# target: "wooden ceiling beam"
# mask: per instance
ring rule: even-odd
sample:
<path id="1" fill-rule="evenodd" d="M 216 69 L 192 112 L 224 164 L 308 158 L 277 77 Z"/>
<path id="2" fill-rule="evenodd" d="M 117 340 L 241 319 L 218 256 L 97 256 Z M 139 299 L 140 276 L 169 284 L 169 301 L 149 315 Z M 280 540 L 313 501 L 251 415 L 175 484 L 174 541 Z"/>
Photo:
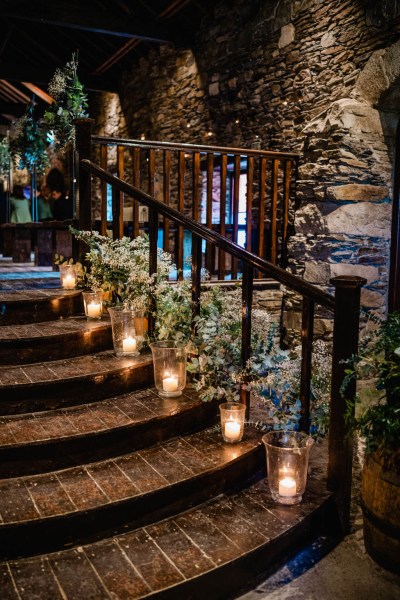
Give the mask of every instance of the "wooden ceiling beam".
<path id="1" fill-rule="evenodd" d="M 45 103 L 50 104 L 54 103 L 54 98 L 53 98 L 38 86 L 28 82 L 21 81 L 21 84 L 31 91 L 32 92 L 38 97 L 45 102 Z"/>
<path id="2" fill-rule="evenodd" d="M 48 9 L 44 15 L 22 13 L 0 10 L 0 15 L 12 21 L 17 20 L 21 20 L 66 28 L 86 31 L 100 34 L 137 39 L 160 43 L 172 43 L 172 42 L 165 28 L 159 23 L 135 18 L 115 19 L 97 14 L 90 14 L 86 11 L 74 14 L 70 11 L 64 13 L 59 11 L 53 17 Z"/>
<path id="3" fill-rule="evenodd" d="M 8 80 L 10 82 L 14 82 L 29 81 L 40 87 L 47 89 L 48 84 L 54 73 L 53 69 L 36 68 L 25 65 L 18 65 L 2 64 L 0 61 L 0 79 Z M 93 76 L 80 70 L 79 74 L 79 78 L 83 85 L 86 91 L 95 91 L 118 92 L 118 84 L 110 78 Z"/>
<path id="4" fill-rule="evenodd" d="M 29 103 L 30 101 L 30 97 L 25 94 L 17 88 L 4 79 L 0 79 L 0 83 L 3 88 L 3 89 L 7 89 L 7 90 L 13 97 L 16 101 L 21 102 Z"/>

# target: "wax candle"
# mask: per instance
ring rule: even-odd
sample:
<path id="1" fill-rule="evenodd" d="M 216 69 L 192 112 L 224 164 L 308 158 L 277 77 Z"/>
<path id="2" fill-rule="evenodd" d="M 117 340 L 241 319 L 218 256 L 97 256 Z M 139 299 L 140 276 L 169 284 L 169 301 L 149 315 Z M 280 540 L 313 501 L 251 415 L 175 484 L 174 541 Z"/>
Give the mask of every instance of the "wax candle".
<path id="1" fill-rule="evenodd" d="M 75 289 L 76 283 L 76 278 L 73 276 L 69 274 L 65 276 L 62 281 L 62 285 L 64 289 Z"/>
<path id="2" fill-rule="evenodd" d="M 296 483 L 295 479 L 292 478 L 287 476 L 282 479 L 279 480 L 279 495 L 285 497 L 292 497 L 296 496 Z"/>
<path id="3" fill-rule="evenodd" d="M 162 380 L 163 390 L 166 392 L 174 392 L 178 390 L 178 378 L 173 375 L 169 375 Z"/>
<path id="4" fill-rule="evenodd" d="M 87 317 L 94 318 L 98 318 L 101 316 L 101 312 L 102 308 L 101 303 L 97 303 L 94 302 L 87 304 L 86 309 L 87 313 Z"/>
<path id="5" fill-rule="evenodd" d="M 122 344 L 123 353 L 124 352 L 129 352 L 131 353 L 136 351 L 137 345 L 136 341 L 133 337 L 129 336 L 127 338 L 123 339 Z"/>
<path id="6" fill-rule="evenodd" d="M 236 421 L 232 420 L 234 421 L 228 421 L 225 423 L 224 436 L 227 439 L 231 441 L 236 441 L 240 440 L 241 434 L 241 426 L 240 422 Z"/>

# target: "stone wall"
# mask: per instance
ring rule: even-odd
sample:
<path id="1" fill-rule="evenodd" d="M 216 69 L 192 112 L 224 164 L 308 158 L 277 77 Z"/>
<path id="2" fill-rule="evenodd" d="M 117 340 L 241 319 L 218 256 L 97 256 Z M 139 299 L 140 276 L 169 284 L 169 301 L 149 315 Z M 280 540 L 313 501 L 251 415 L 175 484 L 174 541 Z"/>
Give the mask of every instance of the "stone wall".
<path id="1" fill-rule="evenodd" d="M 365 307 L 379 313 L 385 313 L 391 212 L 391 181 L 394 127 L 397 121 L 400 73 L 399 27 L 394 27 L 395 2 L 373 3 L 368 0 L 262 0 L 256 1 L 235 0 L 216 3 L 214 14 L 204 20 L 191 49 L 155 48 L 133 65 L 131 73 L 127 73 L 121 91 L 121 103 L 113 121 L 96 117 L 99 131 L 153 139 L 197 142 L 298 151 L 301 156 L 295 229 L 289 248 L 291 271 L 329 290 L 329 278 L 338 274 L 359 274 L 369 281 L 361 299 Z M 99 98 L 102 115 L 109 98 Z"/>

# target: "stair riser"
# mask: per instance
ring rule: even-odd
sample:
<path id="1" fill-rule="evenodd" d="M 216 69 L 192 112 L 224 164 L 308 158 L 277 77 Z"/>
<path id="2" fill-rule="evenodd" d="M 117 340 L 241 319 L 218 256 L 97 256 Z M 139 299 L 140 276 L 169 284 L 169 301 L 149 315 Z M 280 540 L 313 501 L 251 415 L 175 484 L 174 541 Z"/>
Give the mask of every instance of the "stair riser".
<path id="1" fill-rule="evenodd" d="M 50 298 L 34 302 L 33 301 L 3 302 L 0 307 L 0 325 L 10 325 L 34 323 L 55 320 L 79 314 L 83 312 L 83 303 L 81 294 L 77 294 L 53 299 Z"/>
<path id="2" fill-rule="evenodd" d="M 15 448 L 1 448 L 0 453 L 0 478 L 8 478 L 43 473 L 102 460 L 142 449 L 185 433 L 194 432 L 215 421 L 216 409 L 215 403 L 203 403 L 192 407 L 184 412 L 157 418 L 151 421 L 106 431 L 65 440 L 51 439 L 39 444 L 29 444 Z"/>
<path id="3" fill-rule="evenodd" d="M 154 381 L 153 367 L 152 363 L 142 365 L 111 372 L 107 372 L 78 378 L 63 380 L 56 380 L 49 383 L 43 382 L 21 385 L 4 385 L 1 390 L 2 398 L 0 402 L 0 415 L 10 415 L 50 410 L 92 402 L 146 387 L 152 385 Z"/>
<path id="4" fill-rule="evenodd" d="M 16 558 L 60 550 L 70 546 L 84 544 L 138 528 L 171 516 L 203 502 L 235 486 L 243 484 L 257 472 L 260 479 L 264 474 L 265 455 L 263 447 L 259 445 L 245 455 L 221 468 L 194 477 L 166 487 L 134 498 L 104 506 L 98 509 L 84 511 L 61 518 L 49 518 L 45 520 L 18 525 L 2 526 L 0 530 L 0 560 Z"/>
<path id="5" fill-rule="evenodd" d="M 0 342 L 0 365 L 14 364 L 23 364 L 40 362 L 50 360 L 57 360 L 74 357 L 107 350 L 112 348 L 112 340 L 111 329 L 104 329 L 92 330 L 89 336 L 81 332 L 62 336 L 54 336 L 50 338 L 34 338 L 27 340 L 13 340 Z"/>

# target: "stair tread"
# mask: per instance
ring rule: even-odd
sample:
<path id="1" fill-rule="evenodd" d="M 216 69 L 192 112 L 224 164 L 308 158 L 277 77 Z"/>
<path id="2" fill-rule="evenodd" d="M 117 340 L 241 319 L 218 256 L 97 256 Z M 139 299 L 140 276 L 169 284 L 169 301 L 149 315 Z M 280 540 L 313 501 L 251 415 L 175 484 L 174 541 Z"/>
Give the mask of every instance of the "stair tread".
<path id="1" fill-rule="evenodd" d="M 54 299 L 56 300 L 64 297 L 79 296 L 82 292 L 78 290 L 65 290 L 61 289 L 31 289 L 11 291 L 0 291 L 0 302 L 3 303 L 39 302 Z"/>
<path id="2" fill-rule="evenodd" d="M 115 356 L 114 351 L 103 351 L 95 354 L 46 362 L 26 364 L 21 366 L 0 366 L 0 388 L 30 386 L 33 384 L 43 383 L 47 384 L 57 382 L 57 384 L 64 380 L 77 380 L 89 376 L 99 375 L 135 366 L 139 366 L 151 363 L 151 357 L 147 352 L 136 357 L 127 358 Z"/>
<path id="3" fill-rule="evenodd" d="M 17 447 L 48 442 L 55 439 L 71 439 L 95 434 L 115 428 L 127 427 L 137 423 L 145 423 L 153 419 L 171 415 L 202 403 L 194 393 L 186 390 L 181 397 L 165 399 L 157 394 L 155 388 L 149 388 L 144 390 L 136 391 L 88 404 L 83 404 L 73 407 L 48 411 L 0 417 L 0 449 Z"/>
<path id="4" fill-rule="evenodd" d="M 111 327 L 110 321 L 107 317 L 101 320 L 96 320 L 88 321 L 85 316 L 77 316 L 53 321 L 49 321 L 27 324 L 4 326 L 0 328 L 0 344 L 11 344 L 16 342 L 33 340 L 36 342 L 42 339 L 51 338 L 57 336 L 64 336 L 72 333 L 81 332 L 89 332 L 100 329 L 107 329 Z"/>
<path id="5" fill-rule="evenodd" d="M 212 589 L 201 584 L 201 578 L 207 579 L 214 572 L 231 564 L 233 569 L 240 569 L 240 561 L 248 557 L 252 559 L 256 552 L 266 551 L 278 541 L 290 549 L 291 538 L 288 534 L 298 530 L 310 515 L 325 505 L 330 496 L 318 470 L 315 479 L 310 479 L 302 503 L 292 507 L 279 506 L 272 501 L 265 478 L 242 491 L 226 493 L 197 507 L 169 518 L 108 539 L 75 548 L 31 558 L 8 561 L 1 564 L 3 589 L 7 599 L 19 598 L 17 590 L 24 590 L 25 596 L 42 589 L 44 598 L 69 600 L 76 597 L 76 589 L 84 597 L 119 600 L 149 597 L 163 591 L 168 598 L 204 598 L 205 589 Z M 218 585 L 223 586 L 225 580 L 223 576 Z M 190 594 L 183 591 L 190 585 Z"/>
<path id="6" fill-rule="evenodd" d="M 222 467 L 225 463 L 237 460 L 244 454 L 261 444 L 261 435 L 259 431 L 248 427 L 242 442 L 233 446 L 224 444 L 219 431 L 214 427 L 192 434 L 176 437 L 156 445 L 117 457 L 81 466 L 64 469 L 45 474 L 20 477 L 0 481 L 0 529 L 5 525 L 25 522 L 59 516 L 66 516 L 78 511 L 85 511 L 152 492 Z"/>

